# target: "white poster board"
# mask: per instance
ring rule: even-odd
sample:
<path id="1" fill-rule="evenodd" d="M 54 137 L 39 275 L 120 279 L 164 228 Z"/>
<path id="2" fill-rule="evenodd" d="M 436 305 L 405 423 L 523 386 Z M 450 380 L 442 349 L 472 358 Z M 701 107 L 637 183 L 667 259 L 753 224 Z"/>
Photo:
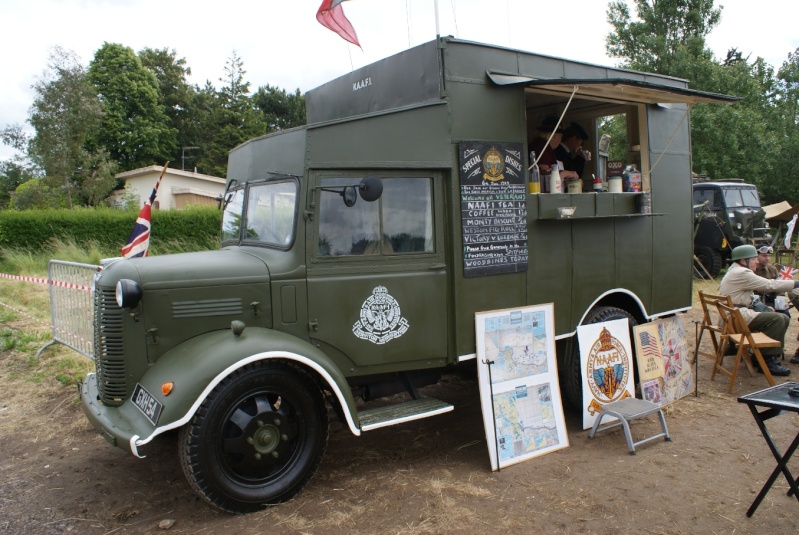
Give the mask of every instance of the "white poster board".
<path id="1" fill-rule="evenodd" d="M 491 465 L 494 470 L 569 446 L 558 381 L 554 334 L 554 310 L 552 304 L 519 308 L 477 313 L 476 322 L 478 373 L 481 403 Z"/>
<path id="2" fill-rule="evenodd" d="M 581 359 L 583 403 L 583 428 L 587 429 L 592 427 L 602 405 L 634 396 L 633 362 L 628 320 L 623 318 L 606 322 L 578 326 L 577 330 Z M 614 418 L 605 417 L 602 422 L 611 422 Z"/>

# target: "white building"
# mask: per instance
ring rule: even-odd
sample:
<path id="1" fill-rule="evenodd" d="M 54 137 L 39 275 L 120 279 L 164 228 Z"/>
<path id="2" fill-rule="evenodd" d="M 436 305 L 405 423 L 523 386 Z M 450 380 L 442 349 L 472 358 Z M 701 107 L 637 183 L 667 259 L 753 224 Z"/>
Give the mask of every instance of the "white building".
<path id="1" fill-rule="evenodd" d="M 189 205 L 216 205 L 218 197 L 223 193 L 226 181 L 224 178 L 168 168 L 161 181 L 153 208 L 163 210 L 182 209 Z M 124 181 L 130 192 L 138 196 L 140 208 L 149 197 L 164 167 L 153 165 L 152 166 L 136 169 L 117 174 L 116 178 Z M 113 195 L 121 202 L 124 192 L 117 192 Z"/>

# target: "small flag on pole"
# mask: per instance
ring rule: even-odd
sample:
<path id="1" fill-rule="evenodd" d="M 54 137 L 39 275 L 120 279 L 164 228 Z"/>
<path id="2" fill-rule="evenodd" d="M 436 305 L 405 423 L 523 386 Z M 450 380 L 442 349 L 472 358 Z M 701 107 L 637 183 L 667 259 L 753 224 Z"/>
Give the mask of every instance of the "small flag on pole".
<path id="1" fill-rule="evenodd" d="M 794 277 L 799 270 L 790 266 L 784 266 L 780 265 L 778 280 L 793 280 Z"/>
<path id="2" fill-rule="evenodd" d="M 148 253 L 149 242 L 151 226 L 151 209 L 156 197 L 158 188 L 167 168 L 169 162 L 167 161 L 164 166 L 160 175 L 152 191 L 150 196 L 145 202 L 139 214 L 133 229 L 128 239 L 127 243 L 122 249 L 122 255 L 124 258 L 145 257 Z"/>
<path id="3" fill-rule="evenodd" d="M 347 0 L 323 0 L 317 12 L 316 17 L 319 23 L 331 30 L 347 41 L 360 47 L 360 45 L 355 30 L 345 15 L 342 8 L 341 3 Z"/>

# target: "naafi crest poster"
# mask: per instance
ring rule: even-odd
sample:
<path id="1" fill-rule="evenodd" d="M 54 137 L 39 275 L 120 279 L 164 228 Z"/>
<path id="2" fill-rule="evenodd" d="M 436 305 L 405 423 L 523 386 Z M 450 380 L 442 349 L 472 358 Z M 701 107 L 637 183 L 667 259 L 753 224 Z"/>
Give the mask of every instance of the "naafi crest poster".
<path id="1" fill-rule="evenodd" d="M 593 426 L 602 405 L 634 396 L 632 349 L 629 333 L 629 323 L 626 318 L 605 322 L 578 326 L 577 332 L 579 344 L 583 382 L 583 428 L 587 429 Z"/>

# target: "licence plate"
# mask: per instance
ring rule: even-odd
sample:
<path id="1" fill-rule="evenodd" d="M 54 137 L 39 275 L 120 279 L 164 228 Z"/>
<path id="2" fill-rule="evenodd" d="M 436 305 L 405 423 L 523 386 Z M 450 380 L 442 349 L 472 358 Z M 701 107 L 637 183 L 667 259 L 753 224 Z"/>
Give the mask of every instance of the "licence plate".
<path id="1" fill-rule="evenodd" d="M 141 385 L 137 383 L 131 398 L 134 404 L 148 419 L 155 426 L 163 408 L 163 404 L 156 399 L 145 389 Z"/>

